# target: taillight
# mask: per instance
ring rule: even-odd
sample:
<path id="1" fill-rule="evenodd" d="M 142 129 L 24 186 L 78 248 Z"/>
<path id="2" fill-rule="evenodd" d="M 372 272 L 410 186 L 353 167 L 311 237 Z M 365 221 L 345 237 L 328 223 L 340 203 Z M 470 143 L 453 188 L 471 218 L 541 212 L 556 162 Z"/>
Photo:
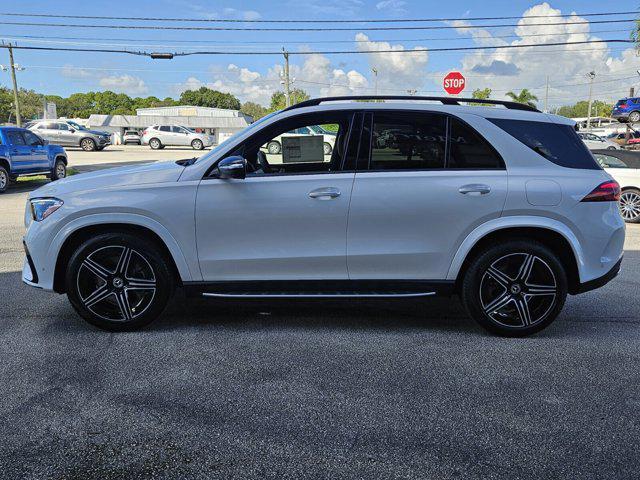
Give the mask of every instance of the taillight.
<path id="1" fill-rule="evenodd" d="M 603 202 L 614 201 L 616 202 L 620 200 L 621 190 L 619 185 L 615 180 L 603 182 L 581 200 L 583 202 Z"/>
<path id="2" fill-rule="evenodd" d="M 625 109 L 627 108 L 627 104 L 622 104 L 617 106 L 619 107 L 617 108 Z"/>

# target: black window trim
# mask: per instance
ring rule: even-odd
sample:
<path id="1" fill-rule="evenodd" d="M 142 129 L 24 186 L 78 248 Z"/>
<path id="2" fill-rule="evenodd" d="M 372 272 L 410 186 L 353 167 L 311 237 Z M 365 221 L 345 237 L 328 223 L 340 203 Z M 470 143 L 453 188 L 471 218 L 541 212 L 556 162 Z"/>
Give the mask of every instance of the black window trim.
<path id="1" fill-rule="evenodd" d="M 357 173 L 405 172 L 432 171 L 445 171 L 449 172 L 458 171 L 506 171 L 506 164 L 502 156 L 485 137 L 467 122 L 459 117 L 447 112 L 434 111 L 421 109 L 371 109 L 364 112 L 369 115 L 370 120 L 369 141 L 369 157 L 367 161 L 367 170 L 357 170 Z M 381 169 L 371 169 L 372 144 L 373 134 L 373 120 L 375 112 L 394 113 L 416 113 L 439 114 L 444 116 L 446 121 L 445 128 L 446 141 L 445 146 L 445 164 L 443 168 Z M 494 168 L 450 168 L 449 165 L 451 150 L 451 119 L 455 119 L 478 135 L 500 161 L 501 166 Z M 357 154 L 360 155 L 360 148 Z"/>
<path id="2" fill-rule="evenodd" d="M 251 142 L 252 139 L 259 135 L 266 129 L 270 129 L 276 127 L 279 123 L 293 120 L 300 117 L 307 117 L 313 115 L 325 113 L 344 113 L 350 115 L 345 144 L 347 148 L 343 149 L 342 156 L 340 160 L 338 169 L 333 171 L 319 172 L 260 173 L 253 173 L 246 178 L 281 177 L 319 175 L 324 175 L 348 173 L 355 173 L 356 169 L 345 170 L 346 153 L 351 136 L 354 132 L 354 124 L 358 113 L 362 113 L 364 110 L 354 109 L 309 112 L 293 115 L 276 121 L 260 129 L 243 141 L 237 146 L 227 152 L 216 161 L 211 166 L 205 173 L 202 180 L 218 180 L 219 178 L 212 175 L 213 171 L 217 168 L 217 164 L 222 160 L 231 156 L 238 155 L 244 156 L 245 145 Z M 362 132 L 360 129 L 359 136 Z"/>

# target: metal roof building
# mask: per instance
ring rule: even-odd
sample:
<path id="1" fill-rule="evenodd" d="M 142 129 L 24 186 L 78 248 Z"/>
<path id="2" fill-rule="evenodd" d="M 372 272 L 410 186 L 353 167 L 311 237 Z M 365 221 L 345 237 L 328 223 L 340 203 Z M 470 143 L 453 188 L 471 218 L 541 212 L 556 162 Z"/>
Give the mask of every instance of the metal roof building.
<path id="1" fill-rule="evenodd" d="M 121 135 L 127 130 L 141 130 L 152 125 L 180 125 L 208 133 L 214 136 L 218 144 L 230 136 L 243 129 L 254 121 L 251 117 L 237 110 L 192 106 L 176 106 L 174 107 L 157 107 L 136 109 L 136 115 L 115 115 L 93 114 L 89 117 L 87 123 L 90 128 L 113 132 Z"/>

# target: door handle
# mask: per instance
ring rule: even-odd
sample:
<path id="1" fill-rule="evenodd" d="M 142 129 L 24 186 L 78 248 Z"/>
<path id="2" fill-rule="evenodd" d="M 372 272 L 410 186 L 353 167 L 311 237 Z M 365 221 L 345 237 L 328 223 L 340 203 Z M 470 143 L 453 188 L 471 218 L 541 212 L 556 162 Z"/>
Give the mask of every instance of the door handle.
<path id="1" fill-rule="evenodd" d="M 325 187 L 319 188 L 311 191 L 308 195 L 310 198 L 323 200 L 327 200 L 339 197 L 341 193 L 337 188 L 333 187 Z"/>
<path id="2" fill-rule="evenodd" d="M 457 190 L 462 194 L 483 195 L 490 193 L 491 189 L 489 185 L 481 184 L 469 184 L 461 187 Z"/>

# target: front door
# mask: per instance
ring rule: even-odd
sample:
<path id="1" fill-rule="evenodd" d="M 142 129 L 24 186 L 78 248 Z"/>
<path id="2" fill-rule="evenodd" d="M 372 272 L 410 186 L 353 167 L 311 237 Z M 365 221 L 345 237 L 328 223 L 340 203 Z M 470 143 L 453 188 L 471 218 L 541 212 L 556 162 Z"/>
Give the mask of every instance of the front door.
<path id="1" fill-rule="evenodd" d="M 73 146 L 78 146 L 80 141 L 80 135 L 76 133 L 75 129 L 72 130 L 68 124 L 64 123 L 58 123 L 58 144 L 62 145 Z"/>
<path id="2" fill-rule="evenodd" d="M 22 132 L 27 146 L 29 147 L 31 159 L 35 168 L 39 171 L 46 171 L 50 169 L 49 160 L 47 150 L 42 139 L 33 133 L 27 130 Z"/>
<path id="3" fill-rule="evenodd" d="M 460 120 L 437 113 L 381 111 L 368 115 L 364 131 L 372 131 L 369 142 L 361 142 L 368 148 L 361 152 L 351 200 L 347 241 L 348 268 L 350 279 L 444 280 L 456 250 L 468 233 L 481 223 L 500 216 L 506 198 L 507 176 L 501 158 L 478 133 Z"/>
<path id="4" fill-rule="evenodd" d="M 352 115 L 342 112 L 335 115 L 329 112 L 322 115 L 307 115 L 286 119 L 264 128 L 238 147 L 233 153 L 247 158 L 249 169 L 246 179 L 217 179 L 214 172 L 202 180 L 198 188 L 196 203 L 196 225 L 198 257 L 204 281 L 265 280 L 344 280 L 348 278 L 346 266 L 346 233 L 349 202 L 355 173 L 342 170 L 344 148 L 336 148 L 331 155 L 325 155 L 321 142 L 295 142 L 286 145 L 279 154 L 266 154 L 266 144 L 283 133 L 311 123 L 330 123 L 338 133 L 337 144 L 346 145 Z"/>

